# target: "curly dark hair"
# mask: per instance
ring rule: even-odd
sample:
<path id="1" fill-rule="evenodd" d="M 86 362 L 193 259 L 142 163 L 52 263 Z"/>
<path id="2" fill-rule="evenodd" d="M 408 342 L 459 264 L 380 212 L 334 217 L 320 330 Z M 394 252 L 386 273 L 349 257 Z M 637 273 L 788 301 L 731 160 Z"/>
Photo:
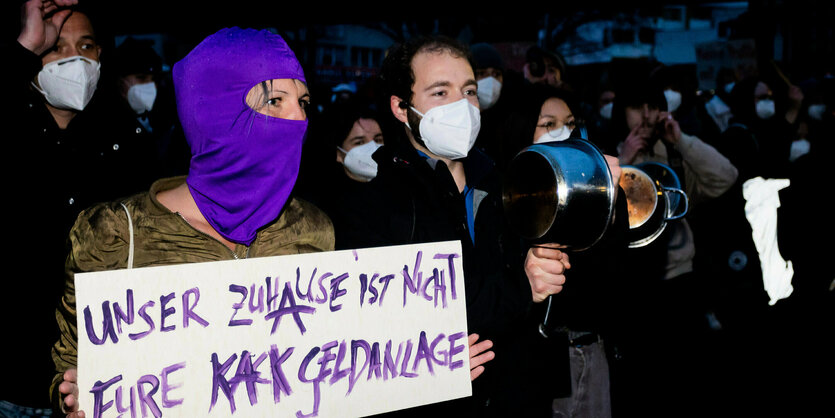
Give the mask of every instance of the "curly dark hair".
<path id="1" fill-rule="evenodd" d="M 446 52 L 453 56 L 466 59 L 471 67 L 475 68 L 473 60 L 468 48 L 457 40 L 444 36 L 436 35 L 434 36 L 424 36 L 413 38 L 403 43 L 393 45 L 388 51 L 381 68 L 380 78 L 384 84 L 386 93 L 400 98 L 407 103 L 411 103 L 413 95 L 412 88 L 415 82 L 415 76 L 411 65 L 413 59 L 418 53 L 427 52 L 435 53 Z"/>

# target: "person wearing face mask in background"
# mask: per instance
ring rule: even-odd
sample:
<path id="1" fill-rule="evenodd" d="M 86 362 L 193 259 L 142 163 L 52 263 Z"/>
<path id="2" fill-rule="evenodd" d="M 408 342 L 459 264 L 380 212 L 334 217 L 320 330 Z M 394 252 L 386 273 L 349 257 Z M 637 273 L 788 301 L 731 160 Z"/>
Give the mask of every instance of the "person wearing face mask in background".
<path id="1" fill-rule="evenodd" d="M 729 158 L 740 171 L 740 180 L 744 181 L 759 176 L 766 178 L 785 178 L 789 168 L 792 143 L 796 136 L 798 116 L 804 95 L 798 86 L 788 86 L 781 95 L 776 95 L 764 78 L 753 76 L 744 79 L 736 83 L 731 94 L 730 105 L 733 117 L 728 128 L 717 143 L 716 148 Z"/>
<path id="2" fill-rule="evenodd" d="M 516 139 L 518 130 L 524 126 L 524 121 L 519 117 L 518 104 L 521 85 L 524 81 L 520 73 L 512 71 L 506 67 L 499 51 L 492 45 L 488 43 L 477 43 L 470 46 L 470 51 L 473 57 L 474 70 L 478 87 L 478 100 L 481 113 L 481 125 L 475 145 L 494 161 L 500 173 L 503 172 L 509 160 L 521 148 Z"/>
<path id="3" fill-rule="evenodd" d="M 647 161 L 665 164 L 676 174 L 689 202 L 687 215 L 679 220 L 669 221 L 661 234 L 649 244 L 629 249 L 629 260 L 638 260 L 641 270 L 634 277 L 632 294 L 637 296 L 632 305 L 635 309 L 633 326 L 641 331 L 628 333 L 622 346 L 624 360 L 631 382 L 624 388 L 631 392 L 621 399 L 628 401 L 646 392 L 653 393 L 654 403 L 641 413 L 673 415 L 684 402 L 698 406 L 703 385 L 715 384 L 711 368 L 716 356 L 720 359 L 722 353 L 711 350 L 716 333 L 714 302 L 720 288 L 697 262 L 701 254 L 698 246 L 701 230 L 691 225 L 690 218 L 706 204 L 727 192 L 735 183 L 738 173 L 729 160 L 699 138 L 683 132 L 676 120 L 666 110 L 667 103 L 662 91 L 640 77 L 643 72 L 638 72 L 627 83 L 618 85 L 611 132 L 619 139 L 619 157 L 621 165 L 637 165 Z M 657 350 L 646 346 L 646 335 L 654 335 L 665 342 Z"/>
<path id="4" fill-rule="evenodd" d="M 801 112 L 798 116 L 797 129 L 797 135 L 791 146 L 790 161 L 794 162 L 802 156 L 812 152 L 814 147 L 825 148 L 825 143 L 830 140 L 827 125 L 827 116 L 833 111 L 830 104 L 835 88 L 835 78 L 813 77 L 799 84 L 804 96 L 804 101 Z"/>
<path id="5" fill-rule="evenodd" d="M 357 96 L 345 102 L 345 106 L 328 108 L 323 114 L 317 138 L 330 145 L 329 153 L 318 156 L 318 168 L 328 173 L 327 178 L 322 181 L 316 189 L 307 192 L 316 205 L 326 212 L 333 222 L 335 230 L 341 230 L 346 221 L 347 213 L 345 209 L 344 202 L 367 187 L 369 182 L 377 176 L 377 162 L 371 157 L 383 144 L 383 134 L 378 113 L 372 105 L 361 102 Z M 348 249 L 349 245 L 342 242 L 342 236 L 337 233 L 336 248 Z"/>
<path id="6" fill-rule="evenodd" d="M 347 223 L 334 231 L 347 248 L 455 240 L 461 243 L 466 292 L 468 329 L 475 336 L 492 342 L 499 363 L 492 362 L 476 369 L 484 374 L 473 382 L 473 397 L 401 412 L 406 415 L 425 416 L 433 412 L 441 414 L 462 413 L 468 416 L 496 413 L 496 409 L 508 408 L 500 417 L 519 406 L 518 399 L 501 403 L 498 396 L 511 397 L 520 390 L 516 380 L 507 378 L 515 366 L 513 357 L 507 353 L 513 341 L 505 338 L 533 302 L 541 302 L 550 294 L 559 292 L 565 280 L 564 272 L 570 265 L 564 253 L 555 249 L 536 248 L 525 254 L 515 242 L 503 217 L 499 177 L 491 160 L 473 145 L 480 130 L 480 115 L 476 79 L 467 48 L 456 41 L 443 37 L 420 37 L 392 47 L 383 63 L 381 76 L 396 124 L 385 144 L 372 155 L 378 165 L 377 176 L 364 188 L 344 202 Z"/>
<path id="7" fill-rule="evenodd" d="M 90 204 L 113 197 L 125 191 L 115 190 L 107 177 L 124 178 L 118 172 L 102 176 L 117 152 L 113 150 L 113 133 L 105 123 L 97 89 L 101 68 L 98 60 L 104 54 L 88 10 L 82 9 L 75 0 L 32 1 L 3 3 L 4 15 L 18 15 L 20 25 L 16 39 L 0 40 L 0 51 L 4 58 L 4 95 L 0 109 L 2 119 L 4 155 L 11 161 L 2 168 L 8 195 L 21 205 L 3 205 L 10 236 L 33 243 L 35 247 L 16 253 L 15 261 L 26 268 L 36 268 L 30 277 L 21 277 L 6 281 L 4 290 L 9 296 L 0 309 L 4 318 L 15 318 L 25 313 L 25 320 L 9 320 L 2 337 L 11 343 L 6 346 L 12 379 L 4 379 L 0 387 L 0 416 L 45 416 L 49 409 L 50 339 L 56 340 L 58 331 L 54 319 L 54 308 L 61 291 L 60 280 L 53 280 L 62 274 L 66 255 L 67 235 L 79 212 Z"/>
<path id="8" fill-rule="evenodd" d="M 735 71 L 729 68 L 724 67 L 717 70 L 716 81 L 716 85 L 711 94 L 709 93 L 703 95 L 704 105 L 697 108 L 698 114 L 706 130 L 713 134 L 709 136 L 716 138 L 728 128 L 731 119 L 733 115 L 729 106 L 731 93 L 736 82 L 736 75 Z"/>
<path id="9" fill-rule="evenodd" d="M 704 111 L 697 96 L 698 84 L 696 77 L 696 72 L 685 66 L 678 66 L 658 65 L 650 74 L 650 81 L 655 89 L 662 90 L 667 107 L 667 111 L 679 124 L 682 131 L 699 138 L 709 144 L 714 144 L 719 133 L 710 123 L 705 123 L 704 116 Z"/>
<path id="10" fill-rule="evenodd" d="M 581 107 L 583 118 L 586 122 L 585 126 L 587 130 L 588 139 L 595 139 L 604 135 L 609 128 L 609 124 L 612 118 L 612 111 L 614 106 L 615 94 L 613 88 L 608 80 L 608 75 L 605 75 L 598 86 L 596 96 L 593 100 L 585 101 L 581 103 Z"/>
<path id="11" fill-rule="evenodd" d="M 135 182 L 137 191 L 144 190 L 157 178 L 186 174 L 190 154 L 177 119 L 169 73 L 163 72 L 163 61 L 149 42 L 128 37 L 116 48 L 107 61 L 110 76 L 107 80 L 108 98 L 116 101 L 110 106 L 112 122 L 122 138 L 122 146 L 126 159 L 138 167 Z"/>

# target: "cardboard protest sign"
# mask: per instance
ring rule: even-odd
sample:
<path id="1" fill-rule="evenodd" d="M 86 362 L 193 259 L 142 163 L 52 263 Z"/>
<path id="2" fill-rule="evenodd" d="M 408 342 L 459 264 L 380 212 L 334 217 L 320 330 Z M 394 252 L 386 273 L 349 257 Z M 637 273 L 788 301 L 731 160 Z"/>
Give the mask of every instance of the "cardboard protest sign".
<path id="1" fill-rule="evenodd" d="M 716 86 L 716 77 L 719 70 L 725 68 L 733 70 L 740 79 L 757 73 L 757 55 L 754 39 L 739 39 L 731 40 L 714 41 L 696 44 L 696 64 L 699 88 L 707 90 L 722 86 Z"/>
<path id="2" fill-rule="evenodd" d="M 471 395 L 467 341 L 466 308 L 460 242 L 437 243 L 100 272 L 75 275 L 78 318 L 78 384 L 81 409 L 90 417 L 141 416 L 298 416 L 363 416 Z"/>

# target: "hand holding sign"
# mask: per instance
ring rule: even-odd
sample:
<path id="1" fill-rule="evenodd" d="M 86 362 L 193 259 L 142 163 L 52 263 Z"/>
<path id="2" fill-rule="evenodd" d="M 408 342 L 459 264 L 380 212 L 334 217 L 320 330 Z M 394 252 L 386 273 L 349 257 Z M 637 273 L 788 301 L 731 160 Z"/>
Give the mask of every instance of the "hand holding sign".
<path id="1" fill-rule="evenodd" d="M 488 351 L 493 345 L 492 341 L 486 340 L 479 342 L 478 343 L 479 335 L 474 333 L 469 335 L 468 340 L 469 350 L 470 356 L 471 380 L 474 380 L 483 373 L 484 369 L 483 364 L 493 359 L 495 355 L 492 351 Z"/>
<path id="2" fill-rule="evenodd" d="M 64 412 L 67 413 L 69 418 L 82 418 L 85 416 L 84 412 L 78 410 L 78 397 L 79 395 L 77 381 L 77 369 L 69 369 L 64 374 L 64 381 L 59 386 L 59 391 L 63 398 L 63 402 Z"/>

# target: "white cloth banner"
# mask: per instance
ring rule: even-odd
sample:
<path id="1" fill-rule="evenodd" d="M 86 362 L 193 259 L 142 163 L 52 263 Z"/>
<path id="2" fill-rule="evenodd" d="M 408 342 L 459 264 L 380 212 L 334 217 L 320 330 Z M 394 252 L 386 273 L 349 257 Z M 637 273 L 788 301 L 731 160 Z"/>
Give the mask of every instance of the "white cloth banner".
<path id="1" fill-rule="evenodd" d="M 145 416 L 208 417 L 311 416 L 363 416 L 471 395 L 466 320 L 466 307 L 460 242 L 452 241 L 437 243 L 100 272 L 75 275 L 78 316 L 78 376 L 80 405 L 88 417 Z"/>
<path id="2" fill-rule="evenodd" d="M 761 265 L 764 287 L 770 299 L 768 304 L 773 305 L 779 300 L 787 297 L 792 293 L 793 289 L 791 282 L 793 275 L 793 267 L 791 261 L 784 260 L 780 254 L 777 239 L 777 210 L 780 206 L 779 195 L 779 190 L 789 186 L 790 182 L 788 179 L 771 179 L 765 180 L 761 176 L 747 180 L 743 185 L 743 195 L 746 201 L 745 208 L 745 214 L 752 228 L 752 235 L 755 246 L 758 252 Z"/>

